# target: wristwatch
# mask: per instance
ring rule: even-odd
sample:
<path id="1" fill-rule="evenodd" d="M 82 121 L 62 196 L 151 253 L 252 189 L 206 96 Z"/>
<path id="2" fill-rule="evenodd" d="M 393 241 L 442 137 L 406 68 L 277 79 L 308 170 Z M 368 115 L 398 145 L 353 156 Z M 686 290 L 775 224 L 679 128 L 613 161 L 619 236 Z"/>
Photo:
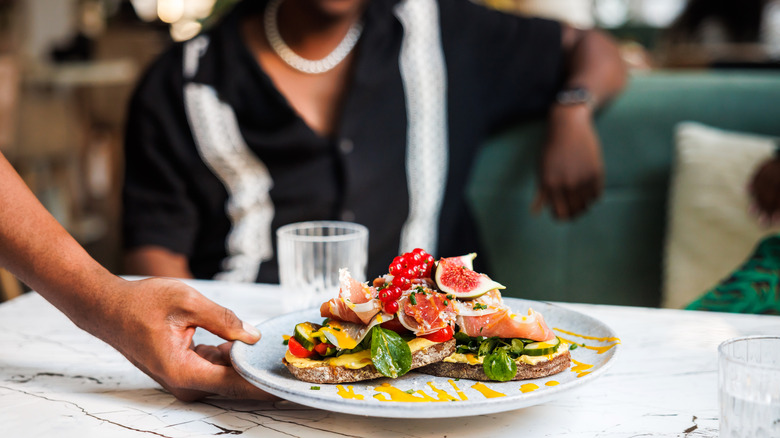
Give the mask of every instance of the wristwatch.
<path id="1" fill-rule="evenodd" d="M 587 107 L 592 109 L 596 107 L 596 100 L 590 91 L 584 87 L 572 87 L 568 88 L 564 88 L 557 93 L 555 99 L 556 103 L 567 106 L 574 105 L 585 104 Z"/>

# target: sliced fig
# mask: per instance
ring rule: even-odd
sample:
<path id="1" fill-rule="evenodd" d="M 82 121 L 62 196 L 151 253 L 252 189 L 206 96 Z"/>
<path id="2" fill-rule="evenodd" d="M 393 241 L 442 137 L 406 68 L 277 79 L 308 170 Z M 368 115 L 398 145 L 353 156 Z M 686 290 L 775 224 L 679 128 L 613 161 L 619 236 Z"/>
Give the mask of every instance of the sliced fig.
<path id="1" fill-rule="evenodd" d="M 457 266 L 464 266 L 470 270 L 473 270 L 473 261 L 477 255 L 476 253 L 471 253 L 456 257 L 443 258 L 442 260 L 446 260 L 447 262 Z"/>
<path id="2" fill-rule="evenodd" d="M 492 280 L 485 274 L 478 273 L 459 263 L 446 259 L 442 259 L 437 263 L 435 271 L 434 279 L 439 289 L 443 292 L 451 294 L 460 299 L 476 298 L 494 289 L 504 289 L 504 286 Z"/>

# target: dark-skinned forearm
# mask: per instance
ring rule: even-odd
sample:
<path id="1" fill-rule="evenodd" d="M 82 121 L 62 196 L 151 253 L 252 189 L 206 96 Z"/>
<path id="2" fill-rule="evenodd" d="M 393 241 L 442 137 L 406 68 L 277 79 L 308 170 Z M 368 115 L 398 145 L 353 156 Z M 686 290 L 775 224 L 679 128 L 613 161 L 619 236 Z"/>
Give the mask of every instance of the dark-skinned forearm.
<path id="1" fill-rule="evenodd" d="M 565 55 L 567 72 L 564 87 L 583 87 L 589 90 L 595 100 L 597 106 L 601 105 L 615 97 L 624 87 L 627 81 L 627 68 L 623 61 L 618 47 L 612 38 L 598 30 L 581 30 L 564 26 L 562 44 Z"/>
<path id="2" fill-rule="evenodd" d="M 91 257 L 86 252 L 46 210 L 37 200 L 5 158 L 0 153 L 0 264 L 38 292 L 72 319 L 80 326 L 85 322 L 75 320 L 76 313 L 88 311 L 99 302 L 97 294 L 105 293 L 106 285 L 124 281 L 109 273 Z"/>

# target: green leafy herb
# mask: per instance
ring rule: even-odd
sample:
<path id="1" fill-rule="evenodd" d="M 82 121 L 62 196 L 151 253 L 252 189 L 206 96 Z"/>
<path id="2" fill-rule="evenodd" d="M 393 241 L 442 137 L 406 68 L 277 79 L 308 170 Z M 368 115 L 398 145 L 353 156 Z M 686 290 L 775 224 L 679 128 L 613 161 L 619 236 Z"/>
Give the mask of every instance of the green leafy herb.
<path id="1" fill-rule="evenodd" d="M 569 350 L 574 350 L 578 348 L 578 345 L 576 343 L 572 343 L 569 347 Z"/>
<path id="2" fill-rule="evenodd" d="M 284 338 L 282 344 L 284 345 L 288 345 L 289 343 L 289 338 L 286 338 L 285 340 Z"/>
<path id="3" fill-rule="evenodd" d="M 446 297 L 447 299 L 452 300 L 455 298 L 452 294 L 447 294 Z"/>
<path id="4" fill-rule="evenodd" d="M 320 387 L 318 386 L 311 386 L 310 389 L 313 390 L 320 390 Z"/>
<path id="5" fill-rule="evenodd" d="M 504 339 L 496 337 L 486 338 L 481 336 L 471 337 L 462 332 L 458 332 L 453 335 L 456 340 L 456 352 L 463 354 L 471 353 L 481 357 L 487 356 L 494 353 L 499 349 L 505 350 L 510 357 L 514 359 L 520 356 L 524 353 L 525 346 L 528 342 L 524 339 Z"/>
<path id="6" fill-rule="evenodd" d="M 409 297 L 409 299 L 411 303 L 413 306 L 417 304 L 416 298 L 415 295 L 416 295 L 415 292 L 412 292 Z"/>
<path id="7" fill-rule="evenodd" d="M 511 342 L 511 346 L 510 350 L 511 354 L 515 356 L 516 357 L 522 355 L 524 347 L 525 344 L 519 339 L 512 339 Z"/>
<path id="8" fill-rule="evenodd" d="M 425 289 L 421 286 L 418 286 L 415 288 L 417 292 L 418 293 L 425 295 L 426 293 Z"/>
<path id="9" fill-rule="evenodd" d="M 498 342 L 498 338 L 489 338 L 481 343 L 478 350 L 478 356 L 487 356 L 493 352 Z"/>
<path id="10" fill-rule="evenodd" d="M 415 390 L 414 389 L 411 389 L 404 391 L 409 394 L 414 394 L 415 392 Z"/>
<path id="11" fill-rule="evenodd" d="M 480 303 L 474 303 L 473 305 L 473 309 L 476 310 L 482 310 L 487 309 L 487 305 Z"/>
<path id="12" fill-rule="evenodd" d="M 398 334 L 393 331 L 381 328 L 380 326 L 374 326 L 371 331 L 371 356 L 373 364 L 380 373 L 386 377 L 395 378 L 399 377 L 407 373 L 411 369 L 412 356 L 411 351 L 408 345 Z"/>
<path id="13" fill-rule="evenodd" d="M 443 303 L 446 307 L 447 306 L 449 305 L 449 301 L 448 300 L 444 300 Z"/>
<path id="14" fill-rule="evenodd" d="M 467 344 L 473 339 L 464 333 L 459 331 L 454 334 L 454 336 L 458 344 Z"/>
<path id="15" fill-rule="evenodd" d="M 517 366 L 514 360 L 507 354 L 507 350 L 503 348 L 499 348 L 493 353 L 485 357 L 483 363 L 483 370 L 490 379 L 498 381 L 508 381 L 513 379 L 517 372 Z"/>

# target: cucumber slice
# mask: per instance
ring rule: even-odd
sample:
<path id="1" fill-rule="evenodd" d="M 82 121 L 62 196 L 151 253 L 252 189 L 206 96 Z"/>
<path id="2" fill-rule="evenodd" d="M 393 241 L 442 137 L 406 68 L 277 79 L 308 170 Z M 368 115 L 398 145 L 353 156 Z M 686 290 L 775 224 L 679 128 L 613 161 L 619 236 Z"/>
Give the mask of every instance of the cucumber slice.
<path id="1" fill-rule="evenodd" d="M 524 355 L 533 356 L 540 356 L 544 355 L 553 354 L 557 349 L 561 341 L 557 336 L 556 338 L 551 340 L 540 342 L 535 342 L 525 345 L 523 352 Z"/>
<path id="2" fill-rule="evenodd" d="M 296 325 L 294 331 L 294 338 L 305 348 L 310 351 L 313 350 L 315 345 L 320 342 L 319 337 L 315 332 L 319 331 L 320 326 L 309 322 L 304 322 Z"/>

